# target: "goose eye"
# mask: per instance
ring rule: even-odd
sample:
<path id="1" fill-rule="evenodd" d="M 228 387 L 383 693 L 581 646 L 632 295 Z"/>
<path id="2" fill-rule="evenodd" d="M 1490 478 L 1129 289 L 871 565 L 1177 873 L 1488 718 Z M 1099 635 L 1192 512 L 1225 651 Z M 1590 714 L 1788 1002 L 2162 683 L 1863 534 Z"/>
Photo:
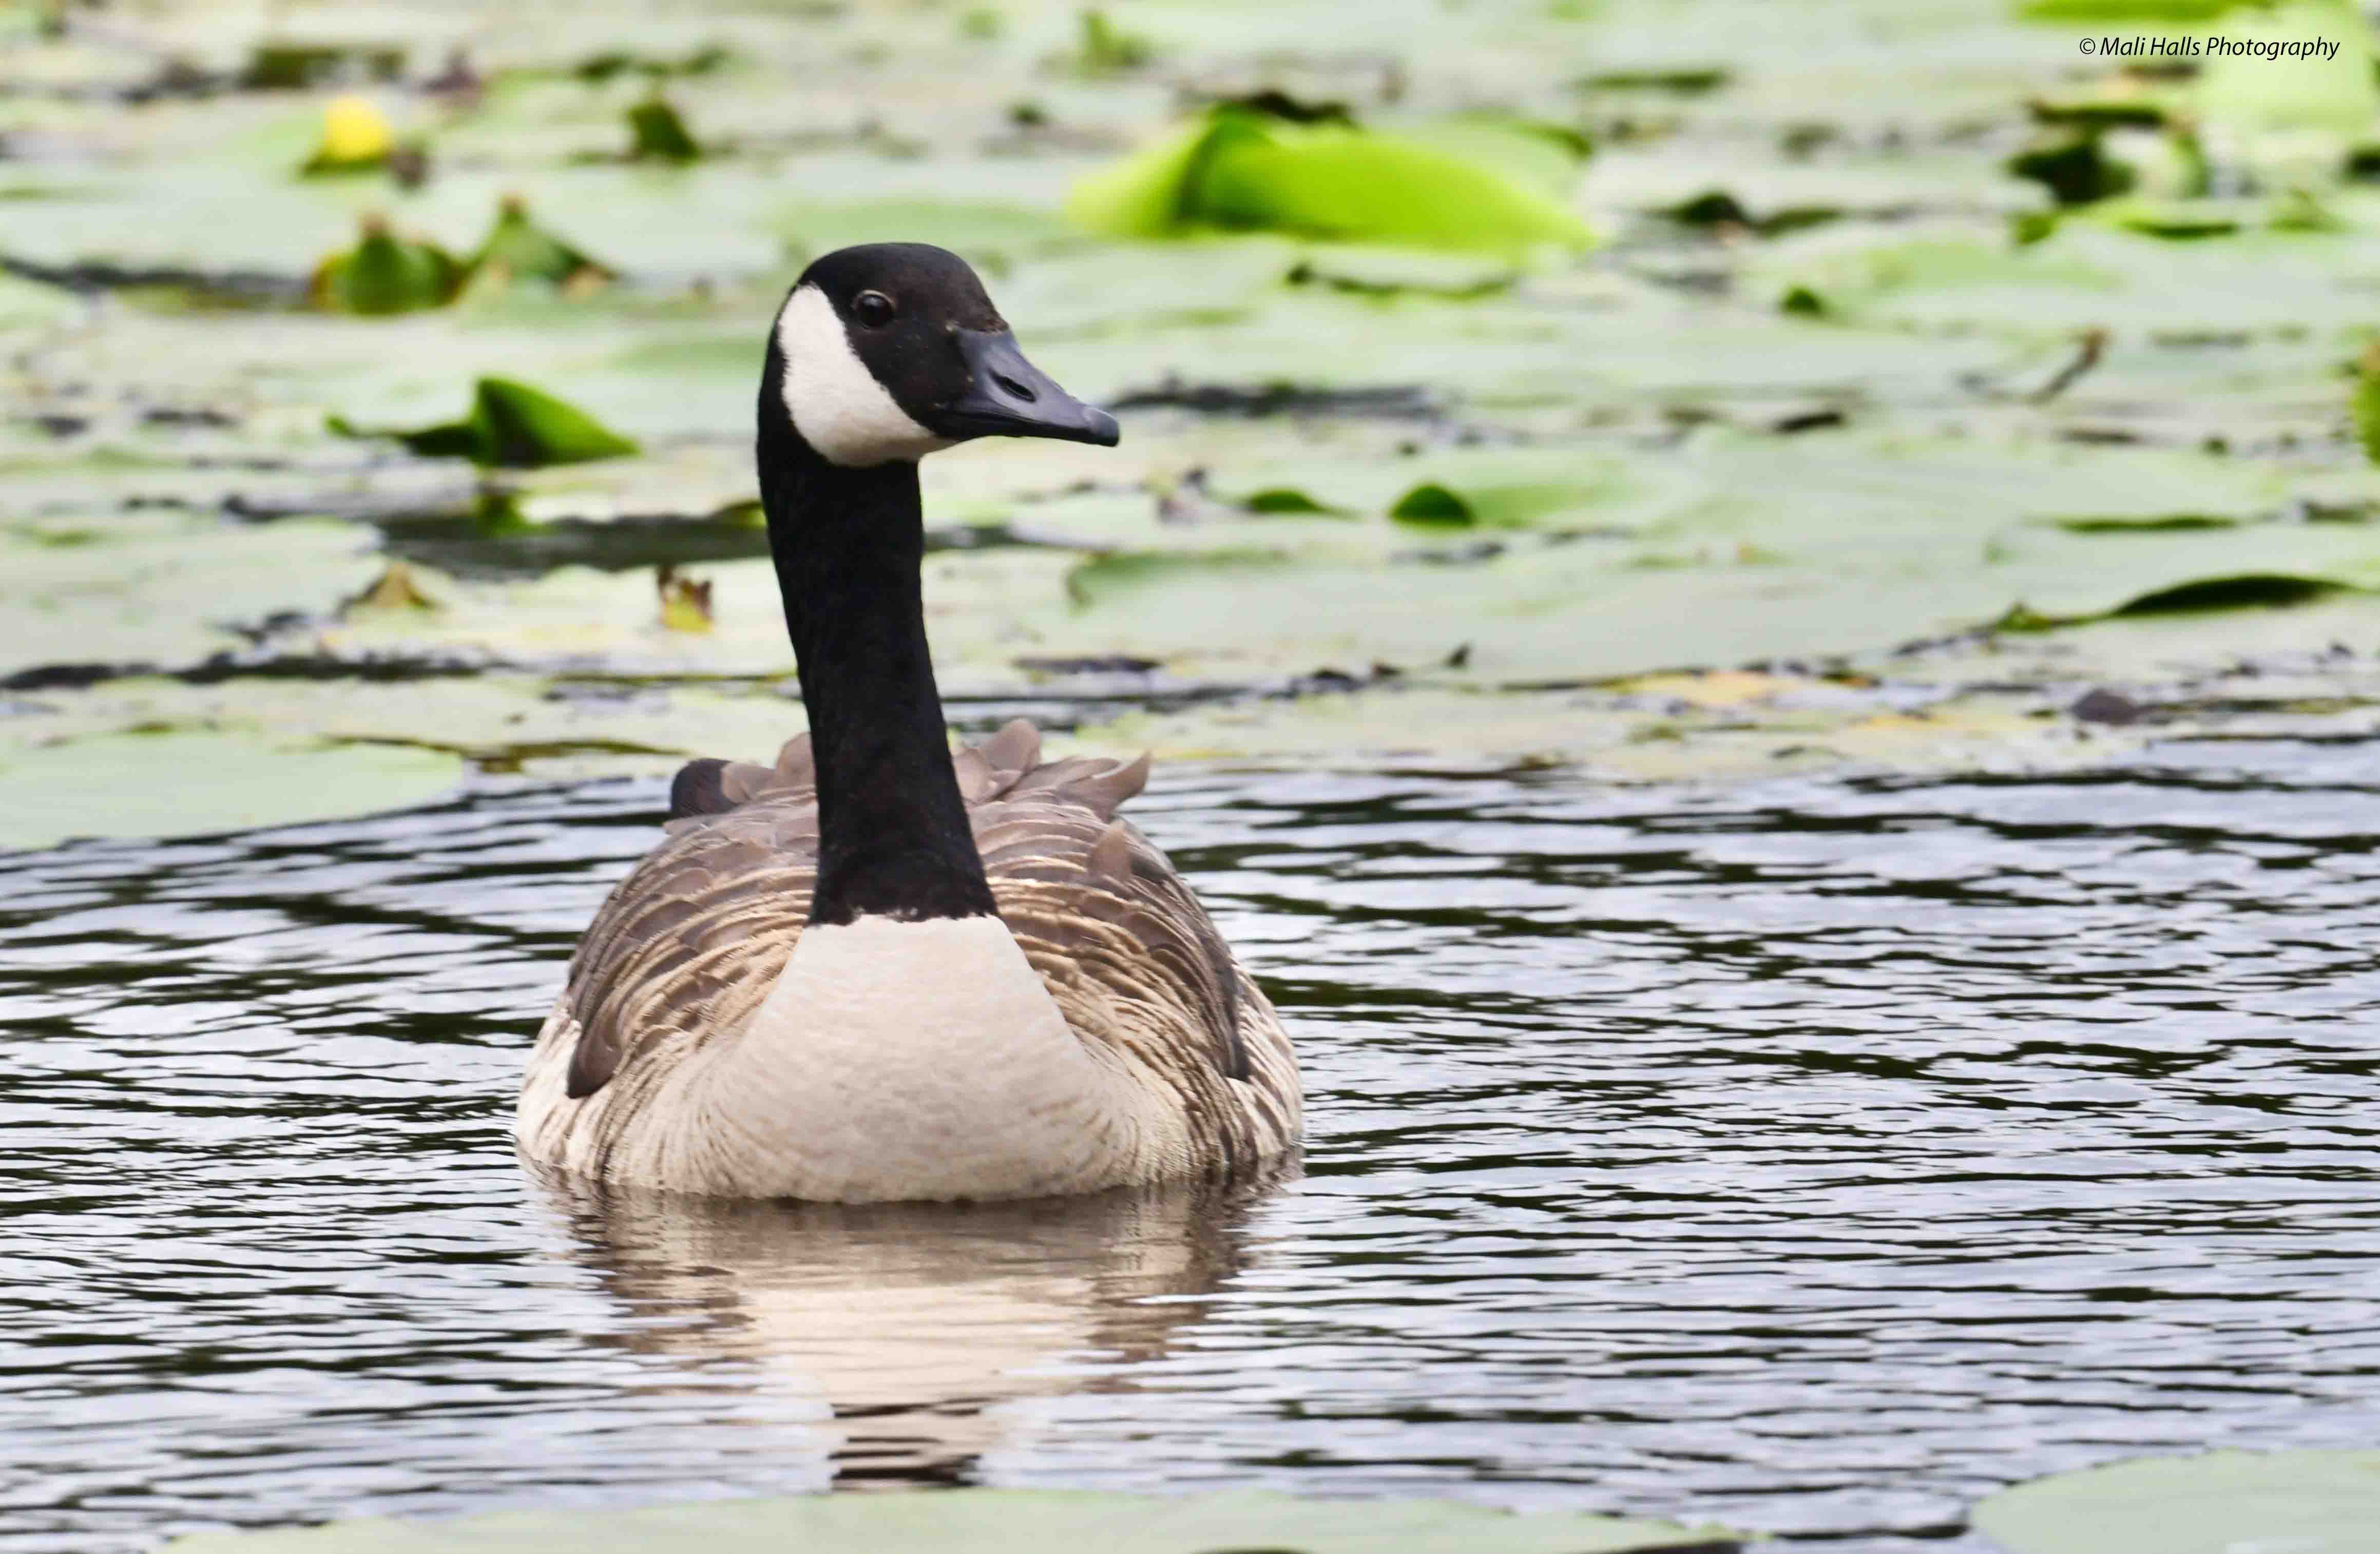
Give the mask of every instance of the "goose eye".
<path id="1" fill-rule="evenodd" d="M 862 291 L 853 301 L 854 314 L 865 327 L 880 328 L 892 322 L 897 310 L 892 299 L 880 291 Z"/>

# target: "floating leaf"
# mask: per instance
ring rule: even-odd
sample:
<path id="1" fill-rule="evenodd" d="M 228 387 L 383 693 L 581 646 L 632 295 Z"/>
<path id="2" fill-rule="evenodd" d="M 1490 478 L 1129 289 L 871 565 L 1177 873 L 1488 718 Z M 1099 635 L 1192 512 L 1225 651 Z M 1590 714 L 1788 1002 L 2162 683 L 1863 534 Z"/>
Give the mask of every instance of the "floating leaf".
<path id="1" fill-rule="evenodd" d="M 1427 527 L 1458 527 L 1525 528 L 1548 516 L 1592 504 L 1598 494 L 1597 487 L 1564 480 L 1467 481 L 1460 485 L 1436 481 L 1422 482 L 1407 491 L 1389 509 L 1389 516 L 1401 522 Z"/>
<path id="2" fill-rule="evenodd" d="M 1512 251 L 1545 245 L 1583 248 L 1592 240 L 1587 227 L 1566 205 L 1497 168 L 1422 141 L 1334 122 L 1299 124 L 1234 104 L 1215 109 L 1194 129 L 1077 184 L 1066 205 L 1071 218 L 1091 230 L 1128 237 L 1178 237 L 1204 230 L 1273 230 L 1323 238 L 1445 249 Z"/>
<path id="3" fill-rule="evenodd" d="M 316 150 L 300 171 L 309 176 L 376 171 L 386 165 L 394 147 L 394 136 L 386 119 L 370 99 L 353 93 L 334 98 L 325 105 L 322 136 Z"/>
<path id="4" fill-rule="evenodd" d="M 407 53 L 402 45 L 271 42 L 256 44 L 239 79 L 241 86 L 252 90 L 302 90 L 358 78 L 391 83 L 402 78 Z"/>
<path id="5" fill-rule="evenodd" d="M 1612 70 L 1586 77 L 1575 83 L 1579 90 L 1590 91 L 1657 91 L 1684 95 L 1699 95 L 1717 90 L 1730 80 L 1730 71 L 1718 67 L 1682 67 Z"/>
<path id="6" fill-rule="evenodd" d="M 421 589 L 407 562 L 394 559 L 373 581 L 341 604 L 339 613 L 344 616 L 361 611 L 436 610 L 437 601 Z"/>
<path id="7" fill-rule="evenodd" d="M 2092 214 L 2127 231 L 2171 241 L 2190 241 L 2230 236 L 2242 230 L 2240 216 L 2220 206 L 2183 200 L 2129 200 L 2110 202 Z"/>
<path id="8" fill-rule="evenodd" d="M 625 50 L 607 50 L 587 57 L 572 67 L 571 75 L 589 84 L 601 84 L 632 70 L 656 80 L 673 76 L 693 76 L 708 74 L 724 65 L 731 56 L 724 45 L 708 44 L 679 59 L 658 55 L 635 54 Z"/>
<path id="9" fill-rule="evenodd" d="M 1736 228 L 1771 237 L 1839 220 L 1843 212 L 1836 207 L 1811 205 L 1779 207 L 1761 216 L 1749 212 L 1730 191 L 1712 189 L 1675 204 L 1656 209 L 1654 213 L 1685 225 L 1707 228 Z"/>
<path id="10" fill-rule="evenodd" d="M 1097 1548 L 1104 1554 L 1197 1554 L 1223 1550 L 1296 1550 L 1300 1554 L 1612 1554 L 1688 1544 L 1712 1549 L 1732 1548 L 1732 1538 L 1715 1528 L 1572 1513 L 1521 1514 L 1449 1501 L 1314 1500 L 1258 1490 L 1163 1497 L 1088 1491 L 964 1488 L 703 1502 L 650 1508 L 497 1514 L 457 1522 L 409 1524 L 382 1520 L 260 1533 L 201 1534 L 173 1542 L 174 1554 L 434 1554 L 464 1542 L 480 1554 L 511 1554 L 566 1547 L 589 1554 L 740 1554 L 797 1549 L 806 1554 L 1039 1554 L 1054 1548 Z"/>
<path id="11" fill-rule="evenodd" d="M 485 279 L 500 285 L 519 279 L 545 283 L 579 293 L 614 278 L 611 270 L 565 240 L 537 225 L 529 216 L 525 200 L 518 195 L 504 196 L 495 223 L 468 261 L 475 287 Z"/>
<path id="12" fill-rule="evenodd" d="M 2143 516 L 2099 516 L 2054 519 L 2056 527 L 2075 534 L 2142 534 L 2200 531 L 2238 528 L 2238 519 L 2221 516 L 2202 514 L 2177 514 Z"/>
<path id="13" fill-rule="evenodd" d="M 153 837 L 192 835 L 368 813 L 425 803 L 451 790 L 464 776 L 463 763 L 451 754 L 402 747 L 285 740 L 211 727 L 102 735 L 0 751 L 0 847 L 42 847 L 71 837 Z"/>
<path id="14" fill-rule="evenodd" d="M 2141 595 L 2107 612 L 2110 619 L 2238 609 L 2296 606 L 2355 590 L 2339 581 L 2285 574 L 2253 573 L 2190 581 Z"/>
<path id="15" fill-rule="evenodd" d="M 2112 94 L 2104 87 L 2097 94 L 2061 98 L 2034 98 L 2026 106 L 2035 122 L 2101 131 L 2119 127 L 2159 128 L 2168 124 L 2168 109 L 2157 100 L 2139 93 L 2142 89 L 2130 78 L 2116 78 L 2117 89 Z"/>
<path id="16" fill-rule="evenodd" d="M 1150 61 L 1154 51 L 1148 38 L 1116 26 L 1102 9 L 1085 9 L 1079 20 L 1079 47 L 1075 58 L 1075 67 L 1087 75 L 1111 75 L 1140 68 Z"/>
<path id="17" fill-rule="evenodd" d="M 2057 23 L 2099 21 L 2113 23 L 2174 22 L 2180 23 L 2209 21 L 2239 6 L 2258 4 L 2261 0 L 2022 0 L 2017 13 L 2028 20 Z"/>
<path id="18" fill-rule="evenodd" d="M 2136 176 L 2131 167 L 2107 155 L 2101 134 L 2095 129 L 2087 129 L 2042 140 L 2011 157 L 2006 165 L 2012 176 L 2043 185 L 2058 206 L 2080 206 L 2123 193 L 2133 188 Z"/>
<path id="19" fill-rule="evenodd" d="M 1273 487 L 1256 492 L 1242 499 L 1241 505 L 1251 513 L 1277 515 L 1309 515 L 1338 516 L 1342 510 L 1320 503 L 1303 491 L 1290 487 Z"/>
<path id="20" fill-rule="evenodd" d="M 626 115 L 631 140 L 628 155 L 633 160 L 653 160 L 682 164 L 696 161 L 701 154 L 700 148 L 675 108 L 657 92 L 628 108 Z"/>
<path id="21" fill-rule="evenodd" d="M 442 306 L 453 299 L 463 279 L 463 267 L 443 249 L 426 240 L 396 237 L 382 216 L 370 215 L 363 219 L 359 240 L 356 248 L 327 257 L 317 268 L 310 286 L 315 306 L 330 310 L 376 316 L 390 315 Z"/>
<path id="22" fill-rule="evenodd" d="M 2380 465 L 2380 341 L 2376 341 L 2367 347 L 2361 359 L 2352 396 L 2351 411 L 2357 435 L 2369 461 Z"/>
<path id="23" fill-rule="evenodd" d="M 1433 482 L 1425 482 L 1411 489 L 1390 508 L 1390 516 L 1401 522 L 1427 527 L 1451 528 L 1474 526 L 1477 521 L 1476 515 L 1463 498 L 1444 485 Z"/>
<path id="24" fill-rule="evenodd" d="M 2380 1547 L 2380 1451 L 2331 1450 L 2271 1452 L 2218 1451 L 2197 1456 L 2136 1460 L 2052 1476 L 1994 1494 L 1974 1508 L 1974 1528 L 2014 1554 L 2364 1554 Z"/>
<path id="25" fill-rule="evenodd" d="M 490 377 L 477 381 L 472 410 L 465 419 L 411 431 L 361 428 L 339 417 L 331 418 L 330 430 L 350 437 L 393 437 L 421 456 L 465 456 L 484 467 L 530 467 L 590 461 L 634 454 L 638 444 L 609 430 L 584 412 L 548 394 L 516 381 Z"/>

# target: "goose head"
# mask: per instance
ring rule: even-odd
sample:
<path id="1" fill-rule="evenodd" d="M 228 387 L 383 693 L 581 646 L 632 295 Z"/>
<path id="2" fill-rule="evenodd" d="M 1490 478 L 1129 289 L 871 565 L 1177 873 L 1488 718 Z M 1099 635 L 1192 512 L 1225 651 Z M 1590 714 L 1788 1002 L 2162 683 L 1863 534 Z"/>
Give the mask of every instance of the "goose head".
<path id="1" fill-rule="evenodd" d="M 929 453 L 981 436 L 1042 437 L 1113 446 L 1120 433 L 1112 417 L 1075 398 L 1026 359 L 974 271 L 956 255 L 928 244 L 881 243 L 841 249 L 812 262 L 793 289 L 774 322 L 762 389 L 762 419 L 775 415 L 826 463 L 849 468 L 916 461 Z"/>

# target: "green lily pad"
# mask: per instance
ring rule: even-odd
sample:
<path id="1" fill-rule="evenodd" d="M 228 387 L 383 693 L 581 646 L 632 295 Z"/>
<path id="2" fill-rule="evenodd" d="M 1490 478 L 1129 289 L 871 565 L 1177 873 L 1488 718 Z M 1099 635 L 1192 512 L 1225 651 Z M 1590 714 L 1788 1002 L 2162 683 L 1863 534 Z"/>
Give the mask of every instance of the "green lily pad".
<path id="1" fill-rule="evenodd" d="M 501 203 L 497 220 L 468 261 L 476 285 L 481 277 L 497 274 L 507 280 L 535 281 L 577 289 L 612 278 L 613 272 L 580 249 L 536 224 L 529 215 L 525 199 L 508 194 Z"/>
<path id="2" fill-rule="evenodd" d="M 1241 499 L 1240 505 L 1250 513 L 1283 515 L 1338 515 L 1343 510 L 1322 504 L 1302 490 L 1293 487 L 1269 487 L 1252 492 Z"/>
<path id="3" fill-rule="evenodd" d="M 2002 1491 L 1979 1503 L 1972 1519 L 1975 1528 L 2016 1554 L 2380 1554 L 2380 1450 L 2263 1452 L 2220 1451 L 2198 1456 L 2136 1460 L 2053 1476 Z"/>
<path id="4" fill-rule="evenodd" d="M 2056 23 L 2082 22 L 2134 23 L 2157 22 L 2187 23 L 2210 21 L 2233 9 L 2258 4 L 2261 0 L 2021 0 L 2016 11 L 2027 20 Z"/>
<path id="5" fill-rule="evenodd" d="M 367 315 L 390 315 L 439 307 L 452 300 L 462 283 L 465 268 L 443 249 L 427 240 L 397 237 L 382 217 L 367 216 L 357 247 L 324 259 L 312 276 L 311 294 L 316 305 L 329 310 Z"/>
<path id="6" fill-rule="evenodd" d="M 1234 105 L 1219 106 L 1191 130 L 1079 183 L 1066 203 L 1070 217 L 1088 230 L 1125 237 L 1169 237 L 1206 231 L 1269 230 L 1330 239 L 1453 249 L 1519 250 L 1547 245 L 1583 249 L 1592 238 L 1585 222 L 1554 197 L 1482 160 L 1415 139 L 1336 122 L 1296 123 Z"/>
<path id="7" fill-rule="evenodd" d="M 657 93 L 631 106 L 625 115 L 630 136 L 629 156 L 635 160 L 651 160 L 675 164 L 690 163 L 701 157 L 701 149 L 678 112 L 666 99 Z"/>
<path id="8" fill-rule="evenodd" d="M 2362 361 L 2351 397 L 2351 412 L 2357 436 L 2367 459 L 2380 465 L 2380 345 L 2368 348 Z"/>
<path id="9" fill-rule="evenodd" d="M 1399 521 L 1427 527 L 1459 528 L 1469 527 L 1478 522 L 1475 510 L 1462 496 L 1444 485 L 1435 482 L 1425 482 L 1415 487 L 1397 501 L 1390 510 L 1390 516 Z"/>
<path id="10" fill-rule="evenodd" d="M 2113 618 L 2240 609 L 2291 607 L 2357 590 L 2354 586 L 2332 579 L 2276 573 L 2252 573 L 2188 581 L 2149 592 L 2122 603 L 2107 613 Z"/>
<path id="11" fill-rule="evenodd" d="M 402 746 L 262 741 L 238 733 L 196 728 L 104 735 L 40 746 L 0 748 L 0 847 L 36 847 L 76 837 L 154 837 L 191 835 L 369 813 L 427 802 L 452 789 L 463 778 L 464 764 L 455 756 Z"/>
<path id="12" fill-rule="evenodd" d="M 2006 165 L 2012 176 L 2042 185 L 2058 206 L 2080 206 L 2129 191 L 2137 179 L 2132 168 L 2107 153 L 2103 134 L 2095 127 L 2082 129 L 2048 138 L 2013 155 Z"/>
<path id="13" fill-rule="evenodd" d="M 472 410 L 465 419 L 410 431 L 361 429 L 339 418 L 332 418 L 332 429 L 346 436 L 395 438 L 419 455 L 466 457 L 484 467 L 526 468 L 586 462 L 636 454 L 638 444 L 607 429 L 585 412 L 544 392 L 512 380 L 486 377 L 477 382 Z"/>
<path id="14" fill-rule="evenodd" d="M 1056 1548 L 1096 1547 L 1110 1554 L 1212 1554 L 1223 1550 L 1305 1554 L 1612 1554 L 1689 1543 L 1699 1548 L 1732 1547 L 1717 1529 L 1576 1514 L 1518 1515 L 1452 1502 L 1305 1499 L 1264 1491 L 1167 1497 L 1079 1491 L 955 1489 L 717 1501 L 645 1509 L 499 1514 L 450 1523 L 358 1522 L 311 1529 L 194 1536 L 167 1546 L 180 1554 L 498 1554 L 569 1547 L 588 1554 L 722 1554 L 797 1549 L 807 1554 L 1040 1554 Z"/>

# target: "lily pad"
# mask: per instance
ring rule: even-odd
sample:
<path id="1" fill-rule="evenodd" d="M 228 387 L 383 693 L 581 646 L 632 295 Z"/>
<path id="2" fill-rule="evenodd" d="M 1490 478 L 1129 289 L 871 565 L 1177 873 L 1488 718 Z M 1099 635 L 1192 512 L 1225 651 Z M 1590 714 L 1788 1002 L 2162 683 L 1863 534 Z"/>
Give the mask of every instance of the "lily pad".
<path id="1" fill-rule="evenodd" d="M 1485 162 L 1419 140 L 1337 122 L 1297 123 L 1235 105 L 1218 107 L 1192 129 L 1079 184 L 1067 201 L 1070 217 L 1091 231 L 1124 237 L 1171 237 L 1208 231 L 1270 230 L 1328 239 L 1453 249 L 1519 250 L 1548 245 L 1583 249 L 1592 240 L 1585 222 L 1557 199 Z"/>
<path id="2" fill-rule="evenodd" d="M 701 157 L 701 150 L 679 113 L 667 100 L 657 93 L 629 107 L 626 117 L 630 137 L 629 157 L 633 160 L 650 160 L 676 164 L 690 163 Z"/>
<path id="3" fill-rule="evenodd" d="M 390 315 L 440 307 L 453 299 L 463 280 L 464 267 L 442 248 L 424 239 L 398 237 L 382 216 L 366 216 L 356 248 L 325 258 L 313 275 L 310 290 L 316 305 L 329 310 L 367 315 Z"/>
<path id="4" fill-rule="evenodd" d="M 516 381 L 490 377 L 478 380 L 471 413 L 462 420 L 409 431 L 367 430 L 333 417 L 332 429 L 350 437 L 393 437 L 419 455 L 466 457 L 484 467 L 526 468 L 591 461 L 634 454 L 638 444 L 607 429 L 585 412 L 554 396 Z"/>
<path id="5" fill-rule="evenodd" d="M 1206 1554 L 1225 1549 L 1304 1554 L 1611 1554 L 1685 1544 L 1713 1551 L 1734 1544 L 1716 1529 L 1576 1514 L 1518 1515 L 1452 1502 L 1305 1499 L 1264 1491 L 1167 1497 L 1079 1491 L 955 1489 L 708 1502 L 648 1509 L 501 1514 L 443 1524 L 366 1521 L 310 1529 L 192 1536 L 167 1546 L 181 1554 L 443 1554 L 466 1549 L 487 1554 L 569 1547 L 588 1554 L 720 1554 L 798 1549 L 804 1554 L 1039 1554 L 1055 1548 L 1095 1547 L 1110 1554 Z"/>
<path id="6" fill-rule="evenodd" d="M 453 755 L 410 747 L 365 744 L 282 743 L 230 732 L 198 728 L 108 735 L 0 749 L 0 847 L 36 847 L 75 837 L 152 837 L 191 835 L 374 812 L 428 802 L 454 787 L 463 778 L 464 764 Z"/>
<path id="7" fill-rule="evenodd" d="M 486 279 L 540 282 L 580 292 L 612 278 L 614 273 L 582 250 L 539 225 L 530 217 L 525 199 L 509 194 L 502 201 L 496 221 L 468 261 L 475 288 Z"/>
<path id="8" fill-rule="evenodd" d="M 2221 1451 L 2192 1457 L 2142 1459 L 2052 1476 L 1995 1494 L 1975 1507 L 1973 1527 L 2016 1554 L 2380 1554 L 2380 1450 L 2263 1452 Z"/>

